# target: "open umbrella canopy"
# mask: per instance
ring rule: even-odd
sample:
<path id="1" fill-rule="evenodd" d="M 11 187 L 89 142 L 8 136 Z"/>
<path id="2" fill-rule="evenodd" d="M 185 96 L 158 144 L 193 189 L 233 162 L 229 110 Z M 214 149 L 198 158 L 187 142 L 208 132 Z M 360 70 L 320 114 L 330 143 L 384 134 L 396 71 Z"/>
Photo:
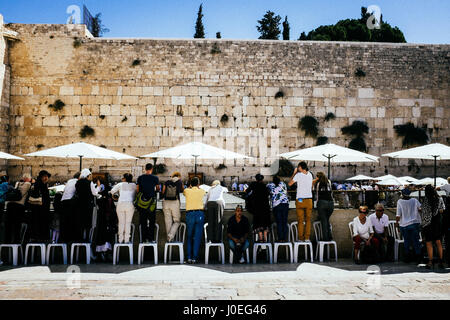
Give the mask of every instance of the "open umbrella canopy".
<path id="1" fill-rule="evenodd" d="M 428 184 L 433 185 L 434 183 L 434 178 L 427 177 L 416 181 L 411 184 L 420 185 L 426 185 Z M 446 184 L 447 184 L 447 180 L 443 178 L 439 177 L 437 177 L 436 180 L 436 187 L 440 187 Z"/>
<path id="2" fill-rule="evenodd" d="M 412 184 L 414 182 L 418 181 L 418 179 L 408 176 L 404 176 L 402 177 L 398 177 L 398 179 L 406 184 Z"/>
<path id="3" fill-rule="evenodd" d="M 100 159 L 111 160 L 125 160 L 138 159 L 135 157 L 131 156 L 118 152 L 110 150 L 105 148 L 82 142 L 65 145 L 48 149 L 26 154 L 26 156 L 58 157 L 59 158 L 80 158 L 80 171 L 82 166 L 82 158 Z"/>
<path id="4" fill-rule="evenodd" d="M 378 180 L 379 181 L 384 180 L 390 178 L 398 178 L 390 174 L 387 175 L 376 177 L 375 176 L 374 180 Z"/>
<path id="5" fill-rule="evenodd" d="M 378 185 L 398 186 L 402 186 L 406 184 L 397 178 L 395 177 L 389 177 L 387 178 L 377 182 Z"/>
<path id="6" fill-rule="evenodd" d="M 347 179 L 345 180 L 352 181 L 358 181 L 369 180 L 373 180 L 374 178 L 369 176 L 361 175 L 357 175 L 355 176 Z"/>
<path id="7" fill-rule="evenodd" d="M 145 158 L 163 158 L 186 159 L 207 159 L 211 160 L 220 159 L 224 160 L 229 159 L 249 159 L 250 157 L 224 149 L 219 148 L 206 144 L 199 142 L 189 142 L 191 143 L 184 144 L 171 148 L 140 156 L 140 157 Z"/>
<path id="8" fill-rule="evenodd" d="M 19 157 L 3 152 L 0 151 L 0 159 L 13 160 L 26 160 L 23 158 Z"/>
<path id="9" fill-rule="evenodd" d="M 289 160 L 302 160 L 324 162 L 328 162 L 328 177 L 330 180 L 330 163 L 361 162 L 378 162 L 378 157 L 372 155 L 348 148 L 340 146 L 333 144 L 325 144 L 323 145 L 317 146 L 280 154 L 278 156 L 285 158 Z"/>
<path id="10" fill-rule="evenodd" d="M 372 155 L 348 148 L 333 144 L 325 144 L 323 145 L 317 146 L 298 150 L 281 154 L 278 156 L 291 160 L 303 160 L 325 162 L 337 163 L 354 162 L 378 162 L 378 157 Z"/>
<path id="11" fill-rule="evenodd" d="M 434 160 L 435 158 L 438 160 L 450 160 L 450 147 L 439 143 L 433 143 L 435 144 L 430 144 L 418 147 L 408 149 L 394 152 L 381 155 L 393 158 L 406 159 L 415 159 Z"/>
<path id="12" fill-rule="evenodd" d="M 450 160 L 450 147 L 439 143 L 430 144 L 408 149 L 390 153 L 384 154 L 382 156 L 401 159 L 413 159 L 434 160 L 434 185 L 437 186 L 437 160 Z"/>

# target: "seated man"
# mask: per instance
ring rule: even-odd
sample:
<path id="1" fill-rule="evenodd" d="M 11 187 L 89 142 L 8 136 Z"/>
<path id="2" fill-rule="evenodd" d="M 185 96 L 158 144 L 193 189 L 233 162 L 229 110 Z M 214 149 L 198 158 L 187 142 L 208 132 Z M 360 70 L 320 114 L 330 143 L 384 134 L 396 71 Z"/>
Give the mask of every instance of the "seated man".
<path id="1" fill-rule="evenodd" d="M 227 234 L 229 240 L 229 244 L 230 248 L 233 252 L 235 261 L 239 261 L 239 263 L 245 263 L 245 260 L 243 254 L 249 246 L 249 242 L 247 239 L 250 227 L 249 221 L 246 217 L 242 215 L 242 206 L 238 205 L 235 210 L 235 215 L 231 217 L 228 221 Z"/>
<path id="2" fill-rule="evenodd" d="M 389 229 L 389 218 L 384 212 L 384 206 L 380 203 L 375 204 L 375 212 L 368 217 L 374 229 L 374 237 L 379 241 L 380 245 L 380 257 L 382 261 L 391 260 L 393 259 L 391 257 L 394 239 L 393 237 L 389 236 L 388 227 Z"/>
<path id="3" fill-rule="evenodd" d="M 373 227 L 369 219 L 367 219 L 368 210 L 368 206 L 359 206 L 359 216 L 355 217 L 353 221 L 353 229 L 352 236 L 354 243 L 354 258 L 356 264 L 360 264 L 360 260 L 375 260 L 373 256 L 372 257 L 372 252 L 377 252 L 373 250 L 373 245 L 378 251 L 378 246 L 379 242 L 374 236 L 374 232 Z M 368 259 L 359 258 L 358 254 L 361 249 L 361 246 L 364 242 L 364 255 Z M 369 263 L 372 261 L 364 261 Z"/>

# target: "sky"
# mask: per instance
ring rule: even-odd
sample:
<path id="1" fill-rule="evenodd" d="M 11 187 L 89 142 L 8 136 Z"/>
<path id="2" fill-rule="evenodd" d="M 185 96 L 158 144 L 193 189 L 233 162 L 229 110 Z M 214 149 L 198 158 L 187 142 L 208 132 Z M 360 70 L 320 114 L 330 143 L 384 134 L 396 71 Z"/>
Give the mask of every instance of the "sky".
<path id="1" fill-rule="evenodd" d="M 270 10 L 283 17 L 287 16 L 291 29 L 290 40 L 296 40 L 303 31 L 307 32 L 322 25 L 333 24 L 342 19 L 360 18 L 360 8 L 364 6 L 377 5 L 380 9 L 384 20 L 402 30 L 408 43 L 450 44 L 450 0 L 370 0 L 366 1 L 354 0 L 236 0 L 71 0 L 0 0 L 0 12 L 4 17 L 5 23 L 52 23 L 57 24 L 66 23 L 70 15 L 66 11 L 70 5 L 86 6 L 93 15 L 101 12 L 102 22 L 110 31 L 103 37 L 134 38 L 169 38 L 186 39 L 193 38 L 199 4 L 203 3 L 203 22 L 207 38 L 216 38 L 216 32 L 220 32 L 223 39 L 258 39 L 259 34 L 256 28 L 257 21 L 261 19 L 266 11 Z"/>

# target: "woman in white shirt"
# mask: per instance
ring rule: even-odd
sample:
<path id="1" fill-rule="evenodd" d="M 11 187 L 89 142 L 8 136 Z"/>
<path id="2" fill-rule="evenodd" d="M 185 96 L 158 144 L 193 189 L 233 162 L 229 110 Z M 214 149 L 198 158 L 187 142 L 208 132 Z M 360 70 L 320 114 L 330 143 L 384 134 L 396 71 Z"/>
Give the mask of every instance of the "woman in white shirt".
<path id="1" fill-rule="evenodd" d="M 206 201 L 205 205 L 205 209 L 207 213 L 207 220 L 208 224 L 207 229 L 207 233 L 208 241 L 214 243 L 218 243 L 222 242 L 221 235 L 221 225 L 219 222 L 223 215 L 223 211 L 225 206 L 225 202 L 223 196 L 225 190 L 221 185 L 219 179 L 212 182 L 212 186 L 208 192 Z"/>
<path id="2" fill-rule="evenodd" d="M 126 181 L 116 184 L 110 192 L 112 194 L 119 193 L 119 197 L 117 206 L 116 210 L 118 218 L 118 239 L 119 243 L 129 243 L 130 241 L 131 222 L 133 217 L 135 208 L 133 203 L 134 201 L 137 187 L 135 183 L 132 182 L 132 174 L 127 173 L 123 176 Z"/>
<path id="3" fill-rule="evenodd" d="M 355 263 L 358 264 L 360 263 L 360 258 L 359 260 L 358 254 L 361 248 L 361 244 L 363 241 L 365 245 L 368 246 L 374 245 L 378 250 L 378 245 L 379 243 L 377 239 L 373 238 L 374 234 L 373 226 L 372 225 L 370 219 L 367 219 L 368 210 L 368 206 L 360 206 L 359 209 L 359 216 L 355 217 L 353 221 L 353 227 L 352 236 L 354 243 L 354 255 Z"/>

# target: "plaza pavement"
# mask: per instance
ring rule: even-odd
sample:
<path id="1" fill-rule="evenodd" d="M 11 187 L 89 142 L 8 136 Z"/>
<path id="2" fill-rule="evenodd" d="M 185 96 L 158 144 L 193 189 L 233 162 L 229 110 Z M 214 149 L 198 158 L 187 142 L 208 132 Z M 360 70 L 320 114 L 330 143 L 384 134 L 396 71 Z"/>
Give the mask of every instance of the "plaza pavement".
<path id="1" fill-rule="evenodd" d="M 450 298 L 450 269 L 430 271 L 412 264 L 398 263 L 384 263 L 379 265 L 379 269 L 365 265 L 354 265 L 351 260 L 341 260 L 337 262 L 288 264 L 288 263 L 271 264 L 226 265 L 214 264 L 181 265 L 177 264 L 141 265 L 112 264 L 100 263 L 88 265 L 71 266 L 80 273 L 68 273 L 66 265 L 8 267 L 0 266 L 0 299 L 144 299 L 175 299 L 198 300 L 212 299 L 231 300 L 319 299 L 368 300 L 429 299 L 433 300 Z"/>

